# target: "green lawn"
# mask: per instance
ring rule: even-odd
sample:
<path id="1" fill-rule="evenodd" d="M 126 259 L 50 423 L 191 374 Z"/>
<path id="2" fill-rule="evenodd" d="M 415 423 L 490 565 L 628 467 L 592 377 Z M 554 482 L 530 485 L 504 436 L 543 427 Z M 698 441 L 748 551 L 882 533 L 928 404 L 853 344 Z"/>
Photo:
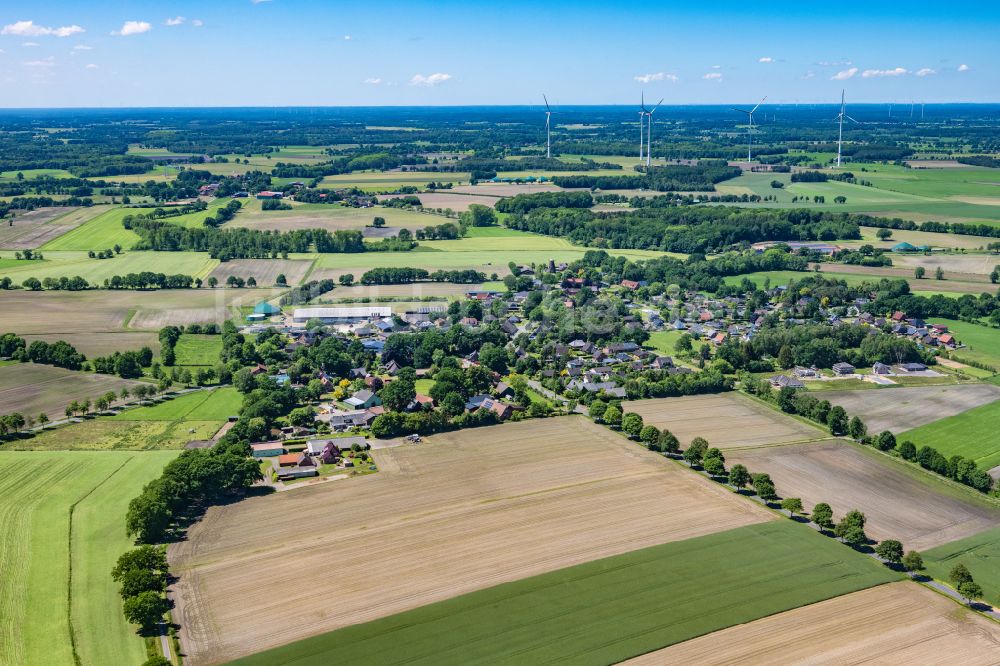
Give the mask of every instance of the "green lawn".
<path id="1" fill-rule="evenodd" d="M 209 335 L 183 334 L 179 339 L 175 348 L 176 356 L 176 366 L 213 366 L 218 363 L 222 345 L 221 335 Z"/>
<path id="2" fill-rule="evenodd" d="M 803 526 L 781 520 L 648 548 L 493 587 L 388 617 L 313 637 L 233 662 L 243 665 L 361 663 L 396 664 L 527 664 L 559 661 L 576 664 L 610 664 L 723 628 L 901 578 L 896 574 L 842 545 Z"/>
<path id="3" fill-rule="evenodd" d="M 943 545 L 927 551 L 923 555 L 928 574 L 940 580 L 947 581 L 950 570 L 957 564 L 963 563 L 984 590 L 985 601 L 996 606 L 1000 597 L 1000 528 L 994 528 L 972 536 Z"/>
<path id="4" fill-rule="evenodd" d="M 674 347 L 675 344 L 686 331 L 667 330 L 669 331 L 658 331 L 651 333 L 646 345 L 666 355 L 672 356 L 676 354 Z"/>
<path id="5" fill-rule="evenodd" d="M 124 514 L 128 501 L 138 493 L 141 486 L 153 478 L 177 452 L 132 453 L 112 452 L 0 452 L 0 580 L 0 664 L 74 664 L 70 631 L 74 637 L 79 664 L 138 664 L 146 659 L 144 642 L 124 619 L 116 584 L 110 578 L 110 570 L 118 556 L 130 546 L 124 530 Z M 68 583 L 72 574 L 72 596 Z"/>
<path id="6" fill-rule="evenodd" d="M 965 359 L 990 365 L 994 367 L 1000 368 L 1000 330 L 992 327 L 954 320 L 933 318 L 929 321 L 946 325 L 959 342 L 967 346 L 955 351 L 953 355 L 956 360 Z"/>
<path id="7" fill-rule="evenodd" d="M 114 417 L 92 419 L 58 428 L 51 428 L 31 438 L 14 440 L 5 445 L 5 449 L 40 451 L 146 451 L 180 449 L 191 440 L 209 440 L 223 424 L 223 420 L 217 419 L 204 421 L 184 420 L 173 421 L 165 420 L 119 420 Z"/>
<path id="8" fill-rule="evenodd" d="M 946 457 L 958 455 L 975 460 L 981 469 L 987 470 L 1000 464 L 1000 440 L 997 436 L 997 431 L 1000 426 L 1000 401 L 995 401 L 899 434 L 896 439 L 900 441 L 910 440 L 919 448 L 925 445 L 933 447 Z"/>
<path id="9" fill-rule="evenodd" d="M 110 420 L 129 421 L 225 421 L 230 415 L 236 415 L 241 405 L 242 398 L 235 388 L 226 387 L 209 391 L 192 392 L 158 404 L 127 410 L 109 418 Z"/>

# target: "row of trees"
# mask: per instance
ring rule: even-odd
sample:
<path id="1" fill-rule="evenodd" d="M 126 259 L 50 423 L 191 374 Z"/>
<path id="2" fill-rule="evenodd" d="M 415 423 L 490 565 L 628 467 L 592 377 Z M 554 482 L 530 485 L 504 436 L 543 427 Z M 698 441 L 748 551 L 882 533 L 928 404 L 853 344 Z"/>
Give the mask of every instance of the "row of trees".
<path id="1" fill-rule="evenodd" d="M 424 269 L 404 267 L 372 268 L 363 274 L 360 281 L 363 285 L 407 284 L 419 281 L 448 282 L 463 284 L 473 284 L 485 281 L 486 275 L 482 272 L 470 269 L 460 270 L 437 270 L 432 273 Z"/>
<path id="2" fill-rule="evenodd" d="M 663 192 L 684 191 L 714 191 L 714 184 L 740 176 L 741 170 L 736 167 L 729 167 L 724 160 L 705 160 L 695 166 L 670 165 L 650 168 L 642 175 L 602 176 L 577 175 L 557 176 L 553 177 L 553 182 L 558 186 L 566 188 L 609 189 L 649 189 Z"/>
<path id="3" fill-rule="evenodd" d="M 154 352 L 148 347 L 144 347 L 138 351 L 128 351 L 122 352 L 116 351 L 107 357 L 96 357 L 91 361 L 95 372 L 103 374 L 114 374 L 127 379 L 137 378 L 143 376 L 143 369 L 151 366 Z"/>
<path id="4" fill-rule="evenodd" d="M 31 362 L 56 366 L 78 371 L 86 360 L 85 356 L 81 354 L 70 344 L 61 340 L 53 343 L 37 340 L 28 345 L 24 339 L 13 333 L 5 333 L 0 336 L 0 358 L 8 358 L 22 362 Z"/>

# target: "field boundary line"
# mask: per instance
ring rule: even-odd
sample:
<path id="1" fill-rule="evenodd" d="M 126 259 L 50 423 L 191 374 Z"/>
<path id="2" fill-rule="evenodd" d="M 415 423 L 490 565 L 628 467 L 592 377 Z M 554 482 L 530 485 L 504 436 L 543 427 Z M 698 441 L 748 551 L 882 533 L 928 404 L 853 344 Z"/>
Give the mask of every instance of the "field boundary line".
<path id="1" fill-rule="evenodd" d="M 72 603 L 73 559 L 73 518 L 76 506 L 108 481 L 130 462 L 134 459 L 134 455 L 130 455 L 117 467 L 112 471 L 99 483 L 94 486 L 70 505 L 68 516 L 68 555 L 67 588 L 67 618 L 71 651 L 76 666 L 82 666 L 82 661 L 78 652 L 73 619 Z"/>

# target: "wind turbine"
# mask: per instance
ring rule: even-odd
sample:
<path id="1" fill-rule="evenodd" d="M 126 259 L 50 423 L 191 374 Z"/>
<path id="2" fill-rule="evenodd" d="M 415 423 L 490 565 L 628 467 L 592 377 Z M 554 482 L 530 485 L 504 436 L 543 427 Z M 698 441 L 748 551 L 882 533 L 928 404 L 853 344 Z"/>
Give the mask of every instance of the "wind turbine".
<path id="1" fill-rule="evenodd" d="M 551 159 L 551 147 L 550 124 L 551 110 L 546 96 L 543 93 L 543 98 L 546 108 L 546 120 L 545 124 L 547 141 L 546 144 L 547 149 L 546 152 L 546 157 Z"/>
<path id="2" fill-rule="evenodd" d="M 652 117 L 656 109 L 662 104 L 663 98 L 650 110 L 647 113 L 648 122 L 647 135 L 646 163 L 647 169 L 651 166 L 651 139 Z"/>
<path id="3" fill-rule="evenodd" d="M 732 110 L 748 115 L 749 119 L 748 134 L 748 162 L 752 161 L 752 141 L 753 119 L 753 114 L 767 98 L 766 95 L 752 110 L 748 111 L 741 109 L 731 107 Z"/>
<path id="4" fill-rule="evenodd" d="M 640 126 L 639 159 L 641 164 L 643 159 L 644 139 L 643 135 L 644 127 L 643 125 L 646 112 L 644 101 L 644 92 L 641 96 L 641 102 L 639 114 L 640 120 Z"/>
<path id="5" fill-rule="evenodd" d="M 840 113 L 836 116 L 839 123 L 838 146 L 837 160 L 836 165 L 839 169 L 841 165 L 842 147 L 843 123 L 844 119 L 846 118 L 859 125 L 860 123 L 846 114 L 845 91 L 842 89 L 842 100 Z"/>

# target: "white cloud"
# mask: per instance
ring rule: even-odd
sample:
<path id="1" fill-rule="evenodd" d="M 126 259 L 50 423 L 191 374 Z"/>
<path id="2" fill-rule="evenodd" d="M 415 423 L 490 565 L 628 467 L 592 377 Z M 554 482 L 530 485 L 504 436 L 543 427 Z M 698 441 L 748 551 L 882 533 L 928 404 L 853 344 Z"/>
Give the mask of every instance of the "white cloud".
<path id="1" fill-rule="evenodd" d="M 31 48 L 40 46 L 40 44 L 36 42 L 29 42 L 31 41 L 22 43 L 22 46 L 25 47 Z"/>
<path id="2" fill-rule="evenodd" d="M 757 61 L 760 63 L 764 63 L 768 64 L 776 62 L 775 61 L 775 59 L 771 57 L 762 57 Z"/>
<path id="3" fill-rule="evenodd" d="M 853 63 L 849 60 L 845 60 L 841 61 L 821 61 L 816 63 L 817 66 L 829 66 L 833 67 L 846 66 L 851 66 Z"/>
<path id="4" fill-rule="evenodd" d="M 151 24 L 145 21 L 126 21 L 120 30 L 111 32 L 112 35 L 121 36 L 127 36 L 149 32 L 152 28 Z"/>
<path id="5" fill-rule="evenodd" d="M 98 69 L 98 65 L 97 65 L 93 63 L 90 63 L 85 66 L 86 69 Z"/>
<path id="6" fill-rule="evenodd" d="M 175 17 L 166 19 L 164 24 L 171 27 L 176 26 L 182 25 L 185 21 L 185 17 L 181 16 L 177 16 Z"/>
<path id="7" fill-rule="evenodd" d="M 638 82 L 645 84 L 655 81 L 665 81 L 675 82 L 679 81 L 679 77 L 674 74 L 669 74 L 662 72 L 655 73 L 650 73 L 634 76 L 633 79 Z"/>
<path id="8" fill-rule="evenodd" d="M 889 70 L 879 70 L 873 69 L 865 70 L 862 74 L 863 78 L 894 77 L 901 76 L 909 73 L 909 71 L 901 67 L 897 67 Z"/>
<path id="9" fill-rule="evenodd" d="M 723 74 L 715 72 L 713 73 L 708 73 L 702 76 L 703 80 L 708 80 L 721 81 Z"/>
<path id="10" fill-rule="evenodd" d="M 937 72 L 936 70 L 929 68 L 920 68 L 915 74 L 919 77 L 924 77 L 936 74 Z"/>
<path id="11" fill-rule="evenodd" d="M 445 73 L 433 73 L 432 75 L 426 76 L 419 74 L 413 76 L 410 81 L 410 85 L 432 87 L 445 82 L 451 79 L 452 75 Z"/>
<path id="12" fill-rule="evenodd" d="M 721 69 L 721 65 L 716 64 L 711 66 L 712 69 Z"/>
<path id="13" fill-rule="evenodd" d="M 201 27 L 205 24 L 204 23 L 201 19 L 193 19 L 191 22 L 193 27 Z"/>
<path id="14" fill-rule="evenodd" d="M 811 71 L 807 71 L 801 78 L 802 79 L 811 79 L 815 77 L 815 72 Z"/>
<path id="15" fill-rule="evenodd" d="M 268 2 L 271 2 L 271 0 L 250 0 L 252 4 L 256 5 Z"/>
<path id="16" fill-rule="evenodd" d="M 858 67 L 850 67 L 852 68 L 838 72 L 830 78 L 833 80 L 846 80 L 851 78 L 856 75 L 858 71 Z"/>
<path id="17" fill-rule="evenodd" d="M 364 81 L 365 84 L 374 85 L 378 85 L 382 83 L 382 79 L 378 77 L 374 77 L 372 78 L 366 78 Z"/>
<path id="18" fill-rule="evenodd" d="M 966 64 L 960 64 L 957 69 L 958 72 L 965 72 L 970 70 L 970 67 Z"/>
<path id="19" fill-rule="evenodd" d="M 346 41 L 350 41 L 352 40 L 352 36 L 350 35 L 344 35 L 343 39 Z"/>
<path id="20" fill-rule="evenodd" d="M 40 60 L 27 61 L 21 62 L 25 66 L 35 68 L 49 68 L 55 66 L 55 59 L 52 55 L 48 57 Z"/>
<path id="21" fill-rule="evenodd" d="M 78 51 L 87 51 L 92 50 L 92 46 L 80 44 L 73 47 L 73 50 Z"/>
<path id="22" fill-rule="evenodd" d="M 66 26 L 55 28 L 48 27 L 34 24 L 30 19 L 29 21 L 18 21 L 12 24 L 5 25 L 0 31 L 0 35 L 9 35 L 27 37 L 49 36 L 66 37 L 85 32 L 84 28 L 77 25 Z"/>

